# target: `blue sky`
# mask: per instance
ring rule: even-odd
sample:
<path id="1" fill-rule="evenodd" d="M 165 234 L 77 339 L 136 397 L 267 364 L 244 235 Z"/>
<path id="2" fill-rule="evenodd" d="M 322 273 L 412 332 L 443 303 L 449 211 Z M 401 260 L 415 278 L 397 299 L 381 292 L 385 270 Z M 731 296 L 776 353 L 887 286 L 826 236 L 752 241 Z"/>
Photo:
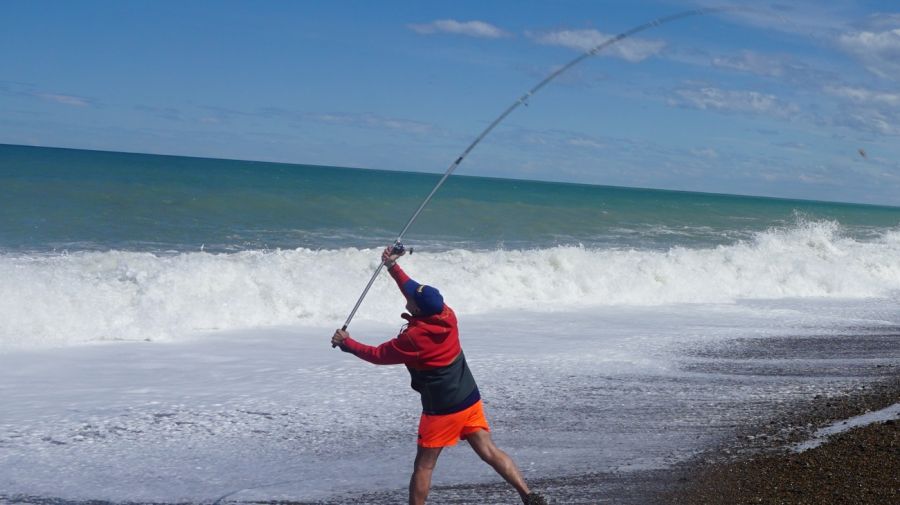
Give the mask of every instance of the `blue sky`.
<path id="1" fill-rule="evenodd" d="M 510 103 L 551 71 L 607 37 L 657 17 L 696 7 L 735 4 L 721 1 L 389 2 L 78 1 L 5 0 L 0 6 L 0 143 L 128 151 L 442 173 L 468 143 Z M 753 10 L 692 17 L 642 32 L 574 68 L 509 117 L 460 167 L 461 174 L 900 205 L 900 6 L 895 2 L 803 1 L 758 3 Z"/>

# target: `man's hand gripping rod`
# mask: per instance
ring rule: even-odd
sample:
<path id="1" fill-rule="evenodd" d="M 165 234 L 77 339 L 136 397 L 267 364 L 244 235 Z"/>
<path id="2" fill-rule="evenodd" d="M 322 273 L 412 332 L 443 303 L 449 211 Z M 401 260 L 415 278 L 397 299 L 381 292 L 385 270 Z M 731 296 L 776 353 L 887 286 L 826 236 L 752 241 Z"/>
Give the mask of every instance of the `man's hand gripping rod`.
<path id="1" fill-rule="evenodd" d="M 383 260 L 376 269 L 362 293 L 353 308 L 341 329 L 345 331 L 374 282 L 377 277 L 385 265 Z M 401 255 L 405 253 L 406 249 L 399 239 L 392 245 L 392 254 Z M 409 253 L 413 254 L 413 248 L 409 248 Z"/>

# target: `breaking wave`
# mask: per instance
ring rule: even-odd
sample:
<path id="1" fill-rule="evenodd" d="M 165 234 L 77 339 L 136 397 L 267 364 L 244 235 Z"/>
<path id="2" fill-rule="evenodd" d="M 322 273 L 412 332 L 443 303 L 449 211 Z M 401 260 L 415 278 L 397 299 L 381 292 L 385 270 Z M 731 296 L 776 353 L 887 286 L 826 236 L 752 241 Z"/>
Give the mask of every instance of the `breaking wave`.
<path id="1" fill-rule="evenodd" d="M 296 249 L 215 254 L 194 252 L 166 255 L 116 251 L 47 255 L 0 255 L 0 349 L 56 346 L 103 340 L 171 339 L 198 331 L 292 324 L 331 324 L 339 327 L 377 263 L 378 250 L 349 248 L 336 250 Z M 900 231 L 888 231 L 870 241 L 844 237 L 837 222 L 804 222 L 793 227 L 758 233 L 753 239 L 707 249 L 672 248 L 666 252 L 575 247 L 477 252 L 460 249 L 437 253 L 417 253 L 402 260 L 407 272 L 421 282 L 437 286 L 457 312 L 482 313 L 498 310 L 561 311 L 607 305 L 647 305 L 681 303 L 724 303 L 747 298 L 837 297 L 842 298 L 885 297 L 900 293 Z M 388 322 L 396 320 L 404 302 L 386 275 L 375 283 L 357 318 Z"/>

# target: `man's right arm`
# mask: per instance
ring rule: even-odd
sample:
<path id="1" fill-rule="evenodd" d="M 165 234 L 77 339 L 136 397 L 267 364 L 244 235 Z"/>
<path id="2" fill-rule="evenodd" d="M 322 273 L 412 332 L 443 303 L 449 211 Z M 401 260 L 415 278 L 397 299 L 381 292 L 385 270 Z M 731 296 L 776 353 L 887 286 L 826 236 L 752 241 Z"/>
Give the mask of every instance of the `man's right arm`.
<path id="1" fill-rule="evenodd" d="M 408 349 L 409 345 L 401 338 L 406 334 L 402 334 L 396 338 L 392 339 L 377 346 L 370 346 L 354 340 L 348 334 L 339 344 L 341 350 L 355 355 L 361 359 L 377 365 L 382 365 L 405 364 L 412 361 L 416 357 L 416 353 L 414 349 Z"/>
<path id="2" fill-rule="evenodd" d="M 410 278 L 401 268 L 396 262 L 387 269 L 389 273 L 395 281 L 402 293 L 403 286 Z"/>
<path id="3" fill-rule="evenodd" d="M 382 260 L 389 273 L 395 281 L 402 292 L 403 285 L 411 278 L 404 272 L 396 262 L 399 257 L 406 253 L 402 252 L 399 254 L 393 254 L 393 251 L 391 247 L 387 247 L 383 252 L 382 256 Z"/>

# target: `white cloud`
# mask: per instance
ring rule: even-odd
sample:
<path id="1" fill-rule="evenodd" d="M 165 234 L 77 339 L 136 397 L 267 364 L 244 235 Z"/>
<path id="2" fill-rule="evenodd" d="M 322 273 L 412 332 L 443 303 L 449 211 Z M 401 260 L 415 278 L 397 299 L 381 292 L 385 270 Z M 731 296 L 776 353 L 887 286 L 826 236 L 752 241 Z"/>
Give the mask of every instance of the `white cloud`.
<path id="1" fill-rule="evenodd" d="M 44 100 L 65 105 L 81 107 L 85 107 L 90 105 L 90 101 L 88 99 L 76 96 L 59 94 L 45 93 L 38 93 L 34 95 Z"/>
<path id="2" fill-rule="evenodd" d="M 893 106 L 900 106 L 900 93 L 892 93 L 862 88 L 846 86 L 826 86 L 825 91 L 830 94 L 851 100 L 856 103 L 879 104 Z"/>
<path id="3" fill-rule="evenodd" d="M 882 52 L 896 53 L 900 54 L 900 28 L 897 28 L 880 32 L 864 31 L 841 35 L 839 40 L 842 45 L 852 50 Z"/>
<path id="4" fill-rule="evenodd" d="M 856 132 L 866 132 L 880 135 L 895 136 L 900 135 L 900 92 L 884 91 L 843 85 L 845 86 L 826 86 L 823 90 L 827 93 L 845 100 L 840 109 L 840 113 L 831 118 L 831 124 L 846 127 Z"/>
<path id="5" fill-rule="evenodd" d="M 592 135 L 576 131 L 553 129 L 536 130 L 524 128 L 510 128 L 504 132 L 497 132 L 495 140 L 513 146 L 525 144 L 537 146 L 543 149 L 559 150 L 559 152 L 572 152 L 574 147 L 584 152 L 594 150 L 606 149 L 611 145 L 616 145 L 619 149 L 627 141 L 601 136 Z"/>
<path id="6" fill-rule="evenodd" d="M 560 46 L 582 51 L 588 51 L 614 37 L 590 28 L 581 30 L 562 30 L 540 33 L 529 33 L 528 35 L 539 44 Z M 655 55 L 659 53 L 665 46 L 664 41 L 635 38 L 626 38 L 606 48 L 598 54 L 605 54 L 615 56 L 631 62 L 638 62 Z"/>
<path id="7" fill-rule="evenodd" d="M 781 77 L 785 72 L 785 62 L 777 58 L 762 55 L 756 52 L 744 50 L 737 56 L 717 56 L 712 59 L 712 65 L 721 68 L 726 68 L 768 77 Z"/>
<path id="8" fill-rule="evenodd" d="M 715 159 L 719 158 L 719 154 L 715 149 L 708 147 L 704 148 L 699 148 L 691 149 L 690 153 L 696 156 L 705 158 L 710 159 Z"/>
<path id="9" fill-rule="evenodd" d="M 844 49 L 858 57 L 864 64 L 869 71 L 886 78 L 900 79 L 900 26 L 892 29 L 881 31 L 863 31 L 842 34 L 838 39 L 839 43 Z M 896 20 L 896 24 L 900 25 L 900 20 Z"/>
<path id="10" fill-rule="evenodd" d="M 499 38 L 508 36 L 509 34 L 497 27 L 486 22 L 476 20 L 463 22 L 450 19 L 438 20 L 425 24 L 411 24 L 407 26 L 418 34 L 428 35 L 438 33 L 448 33 L 483 38 Z"/>
<path id="11" fill-rule="evenodd" d="M 726 90 L 708 86 L 692 89 L 679 89 L 674 92 L 676 96 L 669 99 L 669 105 L 682 106 L 704 110 L 714 110 L 726 112 L 739 112 L 772 115 L 782 117 L 798 112 L 798 108 L 794 105 L 783 102 L 774 95 L 754 91 L 738 90 Z"/>
<path id="12" fill-rule="evenodd" d="M 382 116 L 373 114 L 317 114 L 308 116 L 309 118 L 326 123 L 337 124 L 368 128 L 387 129 L 419 134 L 432 132 L 433 128 L 431 124 L 416 121 Z"/>
<path id="13" fill-rule="evenodd" d="M 775 144 L 776 146 L 788 149 L 797 150 L 806 150 L 809 146 L 806 144 L 801 142 L 791 141 L 786 141 L 784 142 L 780 142 Z"/>
<path id="14" fill-rule="evenodd" d="M 605 144 L 597 140 L 586 137 L 574 137 L 566 140 L 566 144 L 577 147 L 582 147 L 596 149 L 602 149 L 606 147 Z"/>
<path id="15" fill-rule="evenodd" d="M 745 2 L 747 9 L 732 0 L 692 0 L 691 3 L 699 7 L 724 9 L 717 16 L 745 25 L 763 29 L 798 35 L 809 38 L 829 38 L 833 34 L 846 28 L 848 22 L 855 14 L 852 3 L 843 1 L 825 2 L 818 0 L 793 0 L 789 2 Z"/>
<path id="16" fill-rule="evenodd" d="M 837 124 L 856 130 L 860 130 L 890 136 L 896 136 L 900 135 L 900 127 L 897 122 L 896 119 L 877 110 L 870 109 L 856 112 L 849 112 L 841 117 Z"/>

